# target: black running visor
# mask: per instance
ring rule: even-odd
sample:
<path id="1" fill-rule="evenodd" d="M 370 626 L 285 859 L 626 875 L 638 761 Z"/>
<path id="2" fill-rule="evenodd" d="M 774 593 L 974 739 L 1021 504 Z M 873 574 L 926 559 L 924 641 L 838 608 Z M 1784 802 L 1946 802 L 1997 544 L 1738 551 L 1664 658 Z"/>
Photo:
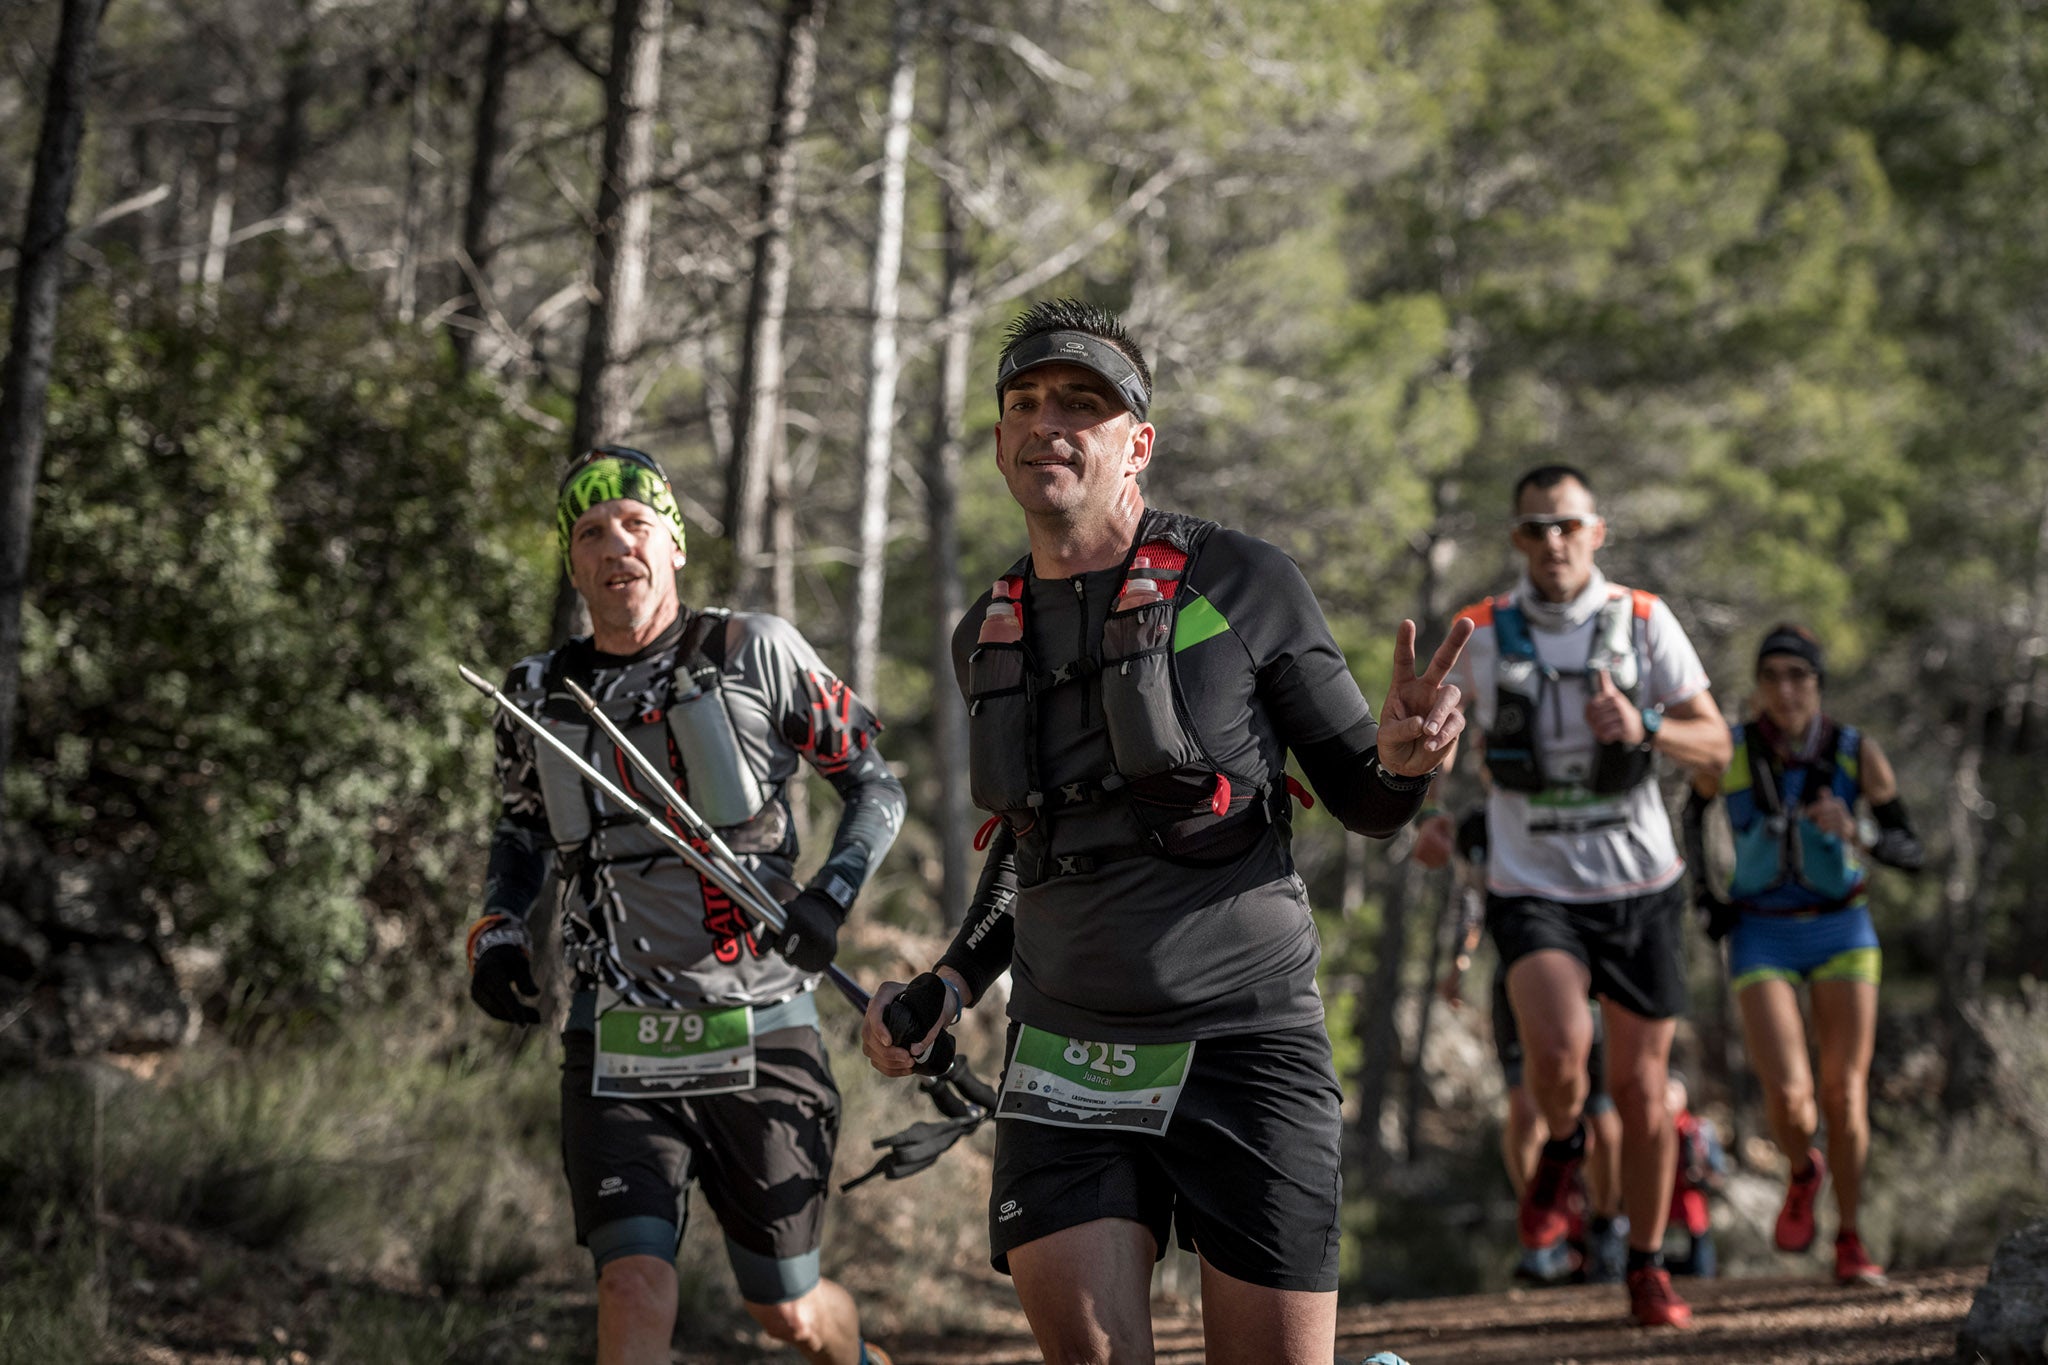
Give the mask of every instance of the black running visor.
<path id="1" fill-rule="evenodd" d="M 1103 340 L 1084 333 L 1063 330 L 1044 333 L 1021 340 L 1003 354 L 999 362 L 996 395 L 1000 409 L 1005 388 L 1021 372 L 1054 362 L 1072 364 L 1094 372 L 1111 383 L 1137 421 L 1146 422 L 1149 409 L 1149 394 L 1137 370 L 1119 350 Z"/>

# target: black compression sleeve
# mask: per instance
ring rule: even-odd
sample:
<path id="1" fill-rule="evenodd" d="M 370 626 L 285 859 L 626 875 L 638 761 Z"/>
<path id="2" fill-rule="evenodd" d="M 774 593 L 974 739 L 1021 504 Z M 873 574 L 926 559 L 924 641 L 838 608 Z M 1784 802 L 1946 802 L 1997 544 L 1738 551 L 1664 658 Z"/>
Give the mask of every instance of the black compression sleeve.
<path id="1" fill-rule="evenodd" d="M 1870 851 L 1874 859 L 1891 867 L 1910 872 L 1917 872 L 1924 866 L 1925 856 L 1924 849 L 1912 828 L 1901 799 L 1895 798 L 1880 806 L 1873 806 L 1872 812 L 1880 828 L 1880 836 Z"/>
<path id="2" fill-rule="evenodd" d="M 989 985 L 1010 967 L 1016 930 L 1012 913 L 1016 895 L 1015 840 L 1006 825 L 997 831 L 978 881 L 974 898 L 955 938 L 937 965 L 953 968 L 968 985 L 972 1002 L 980 1000 Z"/>
<path id="3" fill-rule="evenodd" d="M 844 802 L 830 851 L 810 883 L 846 909 L 891 846 L 901 826 L 907 805 L 904 789 L 872 745 L 854 762 L 827 777 Z"/>
<path id="4" fill-rule="evenodd" d="M 542 891 L 553 854 L 548 842 L 537 833 L 510 819 L 502 819 L 494 830 L 489 850 L 484 896 L 485 914 L 506 914 L 523 923 Z"/>
<path id="5" fill-rule="evenodd" d="M 1367 717 L 1331 739 L 1295 746 L 1293 751 L 1313 791 L 1348 831 L 1384 839 L 1411 821 L 1423 803 L 1430 783 L 1417 779 L 1413 790 L 1394 791 L 1382 780 L 1376 751 L 1377 722 Z"/>

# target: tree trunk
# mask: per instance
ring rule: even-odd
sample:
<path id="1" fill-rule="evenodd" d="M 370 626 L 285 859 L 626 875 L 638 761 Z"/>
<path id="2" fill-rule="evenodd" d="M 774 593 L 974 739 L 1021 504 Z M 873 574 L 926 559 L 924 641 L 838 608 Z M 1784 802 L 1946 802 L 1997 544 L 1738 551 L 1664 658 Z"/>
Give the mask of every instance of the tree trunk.
<path id="1" fill-rule="evenodd" d="M 315 91 L 314 62 L 317 50 L 310 0 L 295 0 L 289 40 L 284 47 L 283 93 L 275 152 L 272 164 L 269 213 L 282 213 L 291 202 L 299 165 L 308 143 L 306 113 Z"/>
<path id="2" fill-rule="evenodd" d="M 1360 1034 L 1366 1050 L 1360 1077 L 1360 1116 L 1364 1173 L 1369 1186 L 1384 1174 L 1393 1154 L 1381 1135 L 1380 1114 L 1391 1093 L 1393 1073 L 1403 1066 L 1397 1027 L 1408 947 L 1410 913 L 1421 897 L 1424 870 L 1405 857 L 1384 906 L 1384 919 L 1370 994 L 1360 1004 Z M 1446 616 L 1445 583 L 1456 552 L 1456 541 L 1439 531 L 1432 531 L 1419 548 L 1422 571 L 1416 614 L 1418 656 L 1424 662 Z M 1448 523 L 1452 510 L 1448 480 L 1439 479 L 1434 487 L 1435 527 Z M 1412 1096 L 1420 1090 L 1421 1038 L 1406 1078 L 1406 1093 Z"/>
<path id="3" fill-rule="evenodd" d="M 7 357 L 0 371 L 0 523 L 0 773 L 7 771 L 19 694 L 22 635 L 21 616 L 26 586 L 35 497 L 46 431 L 46 403 L 53 358 L 70 207 L 77 179 L 91 72 L 105 0 L 64 0 L 16 272 L 16 291 Z"/>
<path id="4" fill-rule="evenodd" d="M 782 447 L 783 329 L 794 258 L 790 241 L 795 183 L 795 145 L 805 126 L 815 85 L 817 40 L 824 0 L 788 0 L 770 129 L 763 149 L 754 256 L 744 326 L 732 461 L 728 471 L 725 516 L 733 557 L 733 598 L 739 606 L 758 606 L 766 556 L 770 487 Z"/>
<path id="5" fill-rule="evenodd" d="M 1941 904 L 1942 939 L 1946 946 L 1939 980 L 1938 1009 L 1945 1037 L 1947 1070 L 1942 1099 L 1946 1110 L 1955 1114 L 1971 1108 L 1984 1093 L 1988 1060 L 1985 1041 L 1965 1010 L 1981 993 L 1985 965 L 1981 907 L 1985 853 L 1985 796 L 1982 786 L 1984 708 L 1972 707 L 1972 729 L 1956 758 L 1947 804 L 1952 859 L 1943 886 Z"/>
<path id="6" fill-rule="evenodd" d="M 1437 1000 L 1436 984 L 1443 972 L 1443 950 L 1448 937 L 1456 932 L 1464 890 L 1454 872 L 1448 876 L 1446 895 L 1431 934 L 1426 972 L 1424 976 L 1413 1051 L 1408 1064 L 1405 1089 L 1404 1147 L 1412 1160 L 1418 1144 L 1420 1115 L 1427 1103 L 1426 1056 Z"/>
<path id="7" fill-rule="evenodd" d="M 932 742 L 940 792 L 935 817 L 941 857 L 941 911 L 946 924 L 957 925 L 964 916 L 971 893 L 967 735 L 967 714 L 954 674 L 951 637 L 965 606 L 961 577 L 958 513 L 962 444 L 971 354 L 971 267 L 965 241 L 965 212 L 952 181 L 940 178 L 942 257 L 941 309 L 947 324 L 942 343 L 940 373 L 925 471 L 931 623 L 930 643 Z M 942 56 L 945 85 L 938 139 L 940 160 L 956 165 L 955 131 L 961 121 L 963 98 L 955 66 L 957 55 L 948 23 Z"/>
<path id="8" fill-rule="evenodd" d="M 479 334 L 488 317 L 490 267 L 495 248 L 490 230 L 502 182 L 499 164 L 503 114 L 513 29 L 523 7 L 523 0 L 501 0 L 488 32 L 474 123 L 471 157 L 461 239 L 463 283 L 472 300 L 450 317 L 450 334 L 459 370 L 466 373 L 475 366 Z"/>
<path id="9" fill-rule="evenodd" d="M 667 16 L 667 0 L 617 0 L 613 15 L 611 58 L 607 75 L 604 148 L 596 215 L 592 276 L 595 293 L 584 338 L 569 456 L 623 436 L 631 424 L 629 377 L 626 364 L 640 344 L 651 230 L 654 127 L 661 74 L 662 38 Z M 583 603 L 565 580 L 558 587 L 552 634 L 556 643 L 588 629 Z"/>
<path id="10" fill-rule="evenodd" d="M 225 265 L 231 240 L 236 200 L 236 179 L 239 161 L 239 127 L 231 121 L 220 126 L 217 135 L 213 182 L 213 197 L 207 232 L 207 245 L 200 273 L 201 308 L 205 316 L 214 316 L 218 310 L 220 288 L 225 278 Z"/>
<path id="11" fill-rule="evenodd" d="M 889 487 L 892 473 L 894 409 L 898 375 L 897 338 L 900 266 L 904 229 L 906 167 L 914 102 L 913 0 L 897 0 L 892 35 L 892 74 L 883 141 L 883 169 L 878 199 L 877 233 L 870 292 L 872 320 L 863 449 L 855 626 L 852 653 L 853 690 L 872 704 L 876 700 L 887 561 Z"/>
<path id="12" fill-rule="evenodd" d="M 428 94 L 430 78 L 427 0 L 414 0 L 413 50 L 409 73 L 407 167 L 393 290 L 399 323 L 410 326 L 416 316 L 419 268 L 424 226 L 425 163 L 422 151 L 427 134 Z"/>
<path id="13" fill-rule="evenodd" d="M 1398 1025 L 1398 1011 L 1407 953 L 1411 910 L 1421 895 L 1422 868 L 1409 860 L 1394 867 L 1382 905 L 1382 925 L 1375 953 L 1375 962 L 1357 1016 L 1357 1031 L 1363 1054 L 1358 1077 L 1360 1144 L 1363 1183 L 1368 1190 L 1376 1186 L 1391 1164 L 1394 1153 L 1384 1136 L 1382 1117 L 1402 1061 Z"/>

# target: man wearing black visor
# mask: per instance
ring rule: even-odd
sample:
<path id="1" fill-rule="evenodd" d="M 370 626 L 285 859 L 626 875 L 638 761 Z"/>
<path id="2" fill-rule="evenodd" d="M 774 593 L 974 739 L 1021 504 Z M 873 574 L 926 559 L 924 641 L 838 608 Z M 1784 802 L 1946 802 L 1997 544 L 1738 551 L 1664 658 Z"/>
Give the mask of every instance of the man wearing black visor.
<path id="1" fill-rule="evenodd" d="M 1292 800 L 1311 800 L 1284 772 L 1291 750 L 1320 800 L 1350 829 L 1383 838 L 1407 823 L 1461 723 L 1457 691 L 1443 681 L 1471 627 L 1458 625 L 1418 677 L 1413 623 L 1396 633 L 1394 684 L 1376 723 L 1299 569 L 1273 545 L 1193 516 L 1148 509 L 1139 480 L 1154 455 L 1150 376 L 1140 349 L 1113 315 L 1064 299 L 1033 305 L 1012 326 L 997 369 L 996 463 L 1024 515 L 1030 550 L 971 609 L 955 634 L 955 670 L 970 707 L 970 767 L 989 857 L 961 933 L 931 973 L 876 993 L 863 1044 L 880 1071 L 897 1076 L 1007 969 L 1010 1023 L 990 1212 L 992 1263 L 1011 1274 L 1046 1359 L 1150 1359 L 1149 1273 L 1173 1234 L 1200 1257 L 1207 1360 L 1215 1362 L 1329 1361 L 1334 1335 L 1339 1203 L 1340 1093 L 1314 980 L 1319 947 L 1288 840 Z"/>

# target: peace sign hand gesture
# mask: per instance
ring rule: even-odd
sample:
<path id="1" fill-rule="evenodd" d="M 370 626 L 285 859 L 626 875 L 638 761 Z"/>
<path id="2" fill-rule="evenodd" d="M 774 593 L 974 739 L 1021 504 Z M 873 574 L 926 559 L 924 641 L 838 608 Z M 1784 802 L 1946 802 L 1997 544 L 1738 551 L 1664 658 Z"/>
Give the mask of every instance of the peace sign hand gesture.
<path id="1" fill-rule="evenodd" d="M 1380 766 L 1405 778 L 1425 776 L 1434 770 L 1465 728 L 1459 688 L 1444 681 L 1475 627 L 1469 618 L 1459 617 L 1437 649 L 1426 672 L 1416 675 L 1416 624 L 1405 619 L 1397 630 L 1392 681 L 1381 715 L 1377 743 Z"/>

